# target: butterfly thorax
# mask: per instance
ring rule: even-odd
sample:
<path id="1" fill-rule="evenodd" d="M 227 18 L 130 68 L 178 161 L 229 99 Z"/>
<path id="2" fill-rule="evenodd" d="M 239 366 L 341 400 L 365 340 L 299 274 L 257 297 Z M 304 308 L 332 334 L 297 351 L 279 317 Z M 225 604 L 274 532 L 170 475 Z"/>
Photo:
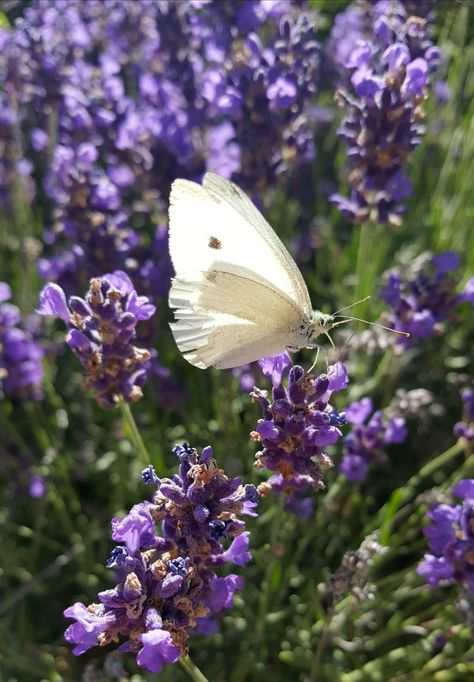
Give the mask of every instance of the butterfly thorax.
<path id="1" fill-rule="evenodd" d="M 334 324 L 334 318 L 330 315 L 324 314 L 319 311 L 313 311 L 311 316 L 302 321 L 301 325 L 291 330 L 290 335 L 290 342 L 287 347 L 290 351 L 297 351 L 303 348 L 308 348 L 313 347 L 313 341 L 318 335 L 326 333 L 331 329 Z"/>

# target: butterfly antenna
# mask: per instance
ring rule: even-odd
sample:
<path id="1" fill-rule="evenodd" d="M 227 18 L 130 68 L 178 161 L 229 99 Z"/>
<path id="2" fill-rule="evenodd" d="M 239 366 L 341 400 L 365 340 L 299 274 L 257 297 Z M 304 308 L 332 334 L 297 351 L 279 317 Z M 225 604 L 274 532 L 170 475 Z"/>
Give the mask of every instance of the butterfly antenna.
<path id="1" fill-rule="evenodd" d="M 309 367 L 308 373 L 311 373 L 315 368 L 317 364 L 319 356 L 320 351 L 320 347 L 318 345 L 317 349 L 316 356 L 314 361 L 310 368 Z"/>
<path id="2" fill-rule="evenodd" d="M 355 330 L 350 336 L 346 342 L 344 344 L 340 350 L 336 361 L 339 361 L 340 358 L 345 350 L 345 349 L 349 348 L 351 342 L 355 335 Z"/>
<path id="3" fill-rule="evenodd" d="M 369 295 L 364 298 L 357 301 L 348 306 L 344 307 L 333 313 L 333 317 L 339 314 L 339 313 L 349 309 L 353 307 L 370 299 L 372 297 Z"/>
<path id="4" fill-rule="evenodd" d="M 402 331 L 397 330 L 381 324 L 379 323 L 372 322 L 355 317 L 343 316 L 339 316 L 345 318 L 341 321 L 334 324 L 333 328 L 338 326 L 349 322 L 354 321 L 362 322 L 371 326 L 378 327 L 406 338 L 410 338 L 410 333 Z"/>
<path id="5" fill-rule="evenodd" d="M 325 334 L 329 340 L 334 351 L 336 351 L 336 348 L 334 343 L 331 337 L 328 332 L 325 332 Z M 337 325 L 333 325 L 333 327 L 337 326 L 338 323 L 335 324 Z"/>

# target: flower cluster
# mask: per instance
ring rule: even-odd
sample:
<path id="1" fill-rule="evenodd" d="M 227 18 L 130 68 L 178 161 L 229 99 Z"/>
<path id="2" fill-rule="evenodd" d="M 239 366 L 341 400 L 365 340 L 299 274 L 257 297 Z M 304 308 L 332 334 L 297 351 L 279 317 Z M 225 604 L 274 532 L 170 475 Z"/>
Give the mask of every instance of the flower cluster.
<path id="1" fill-rule="evenodd" d="M 403 443 L 407 436 L 407 432 L 404 418 L 399 416 L 388 418 L 381 409 L 373 412 L 372 400 L 367 397 L 350 404 L 346 409 L 345 414 L 347 421 L 354 425 L 353 430 L 343 438 L 343 459 L 340 466 L 340 471 L 350 482 L 360 482 L 365 480 L 370 465 L 375 461 L 384 461 L 386 457 L 385 449 L 387 445 Z"/>
<path id="2" fill-rule="evenodd" d="M 349 181 L 351 188 L 350 199 L 335 193 L 331 198 L 346 218 L 357 225 L 369 220 L 399 225 L 404 201 L 411 195 L 411 185 L 405 175 L 405 166 L 412 151 L 420 143 L 423 133 L 421 122 L 423 115 L 421 105 L 426 96 L 431 74 L 439 64 L 441 55 L 430 39 L 430 14 L 417 11 L 414 2 L 409 6 L 398 0 L 388 2 L 382 0 L 359 8 L 351 6 L 337 19 L 332 44 L 343 34 L 347 22 L 348 41 L 334 52 L 344 62 L 338 65 L 352 75 L 346 78 L 348 87 L 341 87 L 336 94 L 337 102 L 347 113 L 338 133 L 347 145 L 350 168 Z"/>
<path id="3" fill-rule="evenodd" d="M 47 284 L 40 293 L 40 306 L 37 312 L 42 315 L 49 315 L 61 318 L 70 329 L 65 340 L 85 367 L 84 388 L 93 390 L 97 402 L 107 410 L 116 406 L 120 397 L 127 402 L 136 401 L 143 395 L 141 389 L 146 379 L 146 371 L 144 364 L 151 358 L 150 351 L 133 345 L 137 322 L 150 319 L 156 310 L 147 297 L 138 296 L 128 275 L 120 270 L 99 278 L 92 279 L 85 299 L 73 296 L 67 302 L 64 291 L 56 284 Z"/>
<path id="4" fill-rule="evenodd" d="M 462 398 L 464 406 L 465 420 L 456 423 L 454 427 L 454 435 L 458 438 L 462 438 L 469 442 L 474 442 L 474 382 L 471 388 L 466 388 L 462 393 Z"/>
<path id="5" fill-rule="evenodd" d="M 316 89 L 319 47 L 314 39 L 316 21 L 312 12 L 304 13 L 305 1 L 297 6 L 287 0 L 269 3 L 265 0 L 160 3 L 147 0 L 90 0 L 86 2 L 32 0 L 12 28 L 0 28 L 0 109 L 0 152 L 0 202 L 6 206 L 13 205 L 13 186 L 40 178 L 35 191 L 47 210 L 46 257 L 39 260 L 39 275 L 58 284 L 70 295 L 92 276 L 116 269 L 126 270 L 139 290 L 153 296 L 167 292 L 171 268 L 167 249 L 156 249 L 154 227 L 164 213 L 171 183 L 178 176 L 197 180 L 207 169 L 235 179 L 254 195 L 276 184 L 277 176 L 314 155 L 309 105 Z"/>
<path id="6" fill-rule="evenodd" d="M 203 75 L 202 90 L 210 111 L 219 123 L 210 131 L 211 147 L 217 145 L 217 151 L 210 160 L 213 169 L 223 175 L 233 177 L 239 185 L 256 196 L 261 196 L 262 191 L 275 185 L 277 176 L 295 165 L 295 161 L 311 160 L 314 156 L 313 136 L 310 125 L 310 113 L 306 105 L 316 92 L 316 78 L 319 62 L 319 49 L 315 37 L 314 18 L 308 13 L 300 13 L 295 19 L 291 14 L 291 5 L 287 3 L 275 3 L 275 7 L 266 6 L 274 17 L 272 21 L 264 21 L 264 3 L 260 7 L 260 16 L 256 10 L 259 3 L 247 3 L 239 7 L 236 3 L 222 1 L 213 5 L 214 12 L 206 11 L 198 23 L 200 39 L 211 40 L 205 51 L 209 64 Z M 212 40 L 222 30 L 221 45 L 216 46 Z M 279 26 L 275 20 L 283 8 L 290 12 L 281 17 Z M 242 14 L 245 8 L 253 12 L 244 20 Z M 262 38 L 256 31 L 263 27 Z"/>
<path id="7" fill-rule="evenodd" d="M 143 502 L 134 506 L 123 520 L 112 520 L 112 537 L 118 543 L 106 565 L 116 571 L 117 587 L 98 593 L 100 602 L 87 606 L 79 602 L 65 610 L 65 615 L 77 621 L 66 629 L 65 638 L 76 646 L 72 651 L 78 656 L 97 644 L 103 646 L 122 637 L 126 639 L 118 649 L 136 654 L 138 665 L 152 672 L 159 672 L 164 663 L 172 663 L 187 654 L 187 641 L 192 632 L 211 633 L 217 628 L 215 615 L 232 605 L 235 591 L 243 586 L 243 580 L 233 573 L 220 578 L 215 572 L 215 567 L 227 564 L 243 565 L 250 560 L 248 532 L 244 532 L 245 524 L 239 517 L 243 514 L 256 515 L 253 511 L 259 497 L 253 485 L 242 485 L 239 478 L 229 479 L 213 458 L 211 447 L 204 448 L 200 454 L 187 444 L 174 447 L 173 453 L 179 458 L 179 472 L 170 479 L 159 479 L 151 465 L 143 471 L 143 480 L 157 488 L 152 502 Z M 226 550 L 224 543 L 227 537 L 234 538 Z"/>
<path id="8" fill-rule="evenodd" d="M 11 297 L 11 289 L 6 283 L 0 282 L 0 395 L 4 392 L 7 396 L 36 400 L 41 399 L 43 394 L 41 388 L 43 377 L 42 360 L 44 353 L 40 345 L 36 342 L 34 331 L 28 328 L 28 320 L 22 321 L 20 311 L 18 307 L 8 302 Z"/>
<path id="9" fill-rule="evenodd" d="M 424 559 L 416 571 L 424 577 L 429 585 L 447 584 L 455 582 L 460 583 L 469 593 L 474 594 L 474 479 L 461 481 L 454 489 L 454 493 L 463 501 L 457 505 L 441 504 L 433 506 L 428 514 L 432 522 L 424 531 L 428 539 L 429 548 L 433 553 L 425 554 Z"/>
<path id="10" fill-rule="evenodd" d="M 381 295 L 382 300 L 392 309 L 383 318 L 384 323 L 395 329 L 410 332 L 410 338 L 397 336 L 395 343 L 400 348 L 405 348 L 414 344 L 418 341 L 443 332 L 444 328 L 443 323 L 450 318 L 458 304 L 469 299 L 464 293 L 460 294 L 456 293 L 457 280 L 451 273 L 459 267 L 459 258 L 455 252 L 445 252 L 434 255 L 424 254 L 414 261 L 405 272 L 395 270 L 388 273 Z"/>
<path id="11" fill-rule="evenodd" d="M 263 449 L 257 453 L 255 465 L 257 469 L 266 468 L 277 473 L 259 487 L 259 491 L 263 496 L 272 490 L 285 493 L 287 508 L 307 517 L 312 511 L 312 500 L 301 497 L 308 488 L 319 490 L 323 488 L 323 468 L 332 466 L 332 462 L 325 450 L 326 446 L 333 444 L 343 435 L 338 427 L 346 423 L 345 416 L 329 405 L 331 394 L 348 386 L 347 370 L 340 361 L 328 368 L 328 373 L 314 377 L 299 366 L 292 367 L 289 373 L 287 389 L 281 382 L 273 386 L 272 401 L 268 399 L 267 392 L 256 388 L 251 393 L 252 399 L 259 402 L 263 411 L 263 419 L 259 420 L 251 437 L 262 445 Z"/>

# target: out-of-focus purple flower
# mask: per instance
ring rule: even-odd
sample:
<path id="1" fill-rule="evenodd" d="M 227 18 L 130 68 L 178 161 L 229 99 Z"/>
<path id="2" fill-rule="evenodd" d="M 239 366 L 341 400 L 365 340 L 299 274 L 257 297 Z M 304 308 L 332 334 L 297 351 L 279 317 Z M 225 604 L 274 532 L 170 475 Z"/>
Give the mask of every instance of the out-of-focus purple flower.
<path id="1" fill-rule="evenodd" d="M 450 271 L 455 270 L 459 267 L 460 263 L 460 259 L 458 254 L 452 251 L 448 251 L 433 255 L 431 261 L 436 269 L 438 274 L 443 274 Z"/>
<path id="2" fill-rule="evenodd" d="M 471 277 L 467 282 L 465 286 L 461 295 L 461 299 L 469 303 L 474 308 L 474 277 Z"/>
<path id="3" fill-rule="evenodd" d="M 245 393 L 249 393 L 256 383 L 256 364 L 252 363 L 237 367 L 232 369 L 231 372 L 234 377 L 238 377 L 239 379 L 240 390 Z"/>
<path id="4" fill-rule="evenodd" d="M 385 450 L 387 445 L 394 443 L 399 444 L 405 441 L 407 434 L 405 419 L 398 417 L 387 418 L 381 410 L 374 412 L 370 418 L 373 408 L 372 401 L 368 398 L 363 398 L 359 401 L 351 404 L 347 408 L 345 413 L 347 421 L 354 425 L 353 429 L 343 440 L 343 457 L 339 470 L 350 482 L 360 482 L 366 479 L 371 464 L 375 461 L 385 461 L 387 456 Z"/>
<path id="5" fill-rule="evenodd" d="M 474 479 L 465 479 L 456 486 L 453 491 L 461 500 L 461 504 L 453 505 L 443 504 L 433 506 L 428 514 L 432 522 L 424 531 L 428 539 L 428 544 L 432 553 L 425 554 L 424 559 L 417 569 L 418 573 L 423 576 L 429 585 L 433 586 L 441 584 L 458 583 L 470 593 L 474 595 Z"/>
<path id="6" fill-rule="evenodd" d="M 32 400 L 39 400 L 44 396 L 41 387 L 44 375 L 41 362 L 44 355 L 43 348 L 36 342 L 36 335 L 28 326 L 27 318 L 22 319 L 19 308 L 8 301 L 11 297 L 11 289 L 6 283 L 0 282 L 0 396 L 3 392 L 10 397 Z"/>
<path id="7" fill-rule="evenodd" d="M 256 454 L 255 466 L 259 469 L 265 468 L 277 473 L 259 487 L 260 494 L 268 494 L 271 490 L 285 494 L 287 507 L 307 515 L 312 506 L 301 497 L 307 489 L 319 490 L 324 487 L 323 478 L 324 467 L 332 467 L 332 462 L 325 450 L 326 446 L 334 444 L 342 435 L 339 427 L 346 423 L 345 416 L 329 405 L 332 393 L 347 387 L 348 379 L 344 365 L 340 362 L 328 367 L 328 374 L 322 374 L 316 378 L 297 366 L 292 367 L 289 373 L 287 389 L 281 381 L 273 387 L 271 402 L 266 392 L 256 388 L 251 392 L 252 400 L 260 402 L 264 418 L 259 420 L 251 438 L 261 443 L 263 449 Z"/>
<path id="8" fill-rule="evenodd" d="M 442 332 L 444 322 L 450 318 L 464 296 L 456 293 L 456 280 L 452 273 L 459 265 L 459 257 L 453 252 L 443 252 L 430 257 L 428 253 L 422 255 L 404 270 L 393 270 L 386 275 L 386 282 L 381 293 L 382 300 L 390 307 L 390 312 L 383 315 L 382 322 L 394 329 L 410 333 L 410 338 L 398 336 L 392 341 L 400 350 L 413 345 L 418 341 Z"/>
<path id="9" fill-rule="evenodd" d="M 138 296 L 128 275 L 121 271 L 116 271 L 100 278 L 92 279 L 85 299 L 74 296 L 67 302 L 63 290 L 56 284 L 47 284 L 40 294 L 40 304 L 37 312 L 41 315 L 56 316 L 62 319 L 70 329 L 65 339 L 85 368 L 84 389 L 92 389 L 99 404 L 107 409 L 115 407 L 120 397 L 129 402 L 138 400 L 142 394 L 141 388 L 147 377 L 145 364 L 151 357 L 149 350 L 135 347 L 132 343 L 136 336 L 136 322 L 149 320 L 155 312 L 155 307 L 146 296 Z"/>
<path id="10" fill-rule="evenodd" d="M 315 39 L 315 18 L 311 11 L 296 11 L 291 3 L 274 3 L 282 7 L 284 16 L 278 21 L 272 12 L 262 11 L 265 3 L 259 2 L 239 4 L 225 0 L 220 0 L 197 10 L 193 30 L 194 36 L 202 45 L 208 66 L 202 72 L 200 89 L 208 103 L 208 116 L 218 121 L 210 130 L 208 136 L 210 150 L 209 163 L 227 176 L 232 172 L 232 178 L 252 194 L 261 196 L 262 191 L 273 186 L 280 175 L 304 160 L 311 160 L 314 156 L 314 146 L 311 128 L 311 101 L 316 91 L 319 62 L 319 47 Z M 252 22 L 243 24 L 238 20 L 244 7 L 250 7 L 254 10 Z M 218 137 L 222 143 L 221 151 L 215 150 Z M 242 25 L 253 27 L 242 31 Z"/>
<path id="11" fill-rule="evenodd" d="M 457 438 L 462 438 L 469 442 L 474 442 L 474 383 L 472 388 L 466 388 L 462 393 L 462 399 L 464 407 L 465 416 L 464 420 L 456 423 L 453 430 L 454 434 Z"/>
<path id="12" fill-rule="evenodd" d="M 341 86 L 336 93 L 336 101 L 347 112 L 338 134 L 348 146 L 350 199 L 334 193 L 330 198 L 346 219 L 358 225 L 368 220 L 399 226 L 404 200 L 411 195 L 411 186 L 405 175 L 406 163 L 413 149 L 420 143 L 424 131 L 420 123 L 424 115 L 420 105 L 426 96 L 431 76 L 440 62 L 440 53 L 430 39 L 432 16 L 428 13 L 421 17 L 419 11 L 398 0 L 390 2 L 380 1 L 363 5 L 354 3 L 337 17 L 328 45 L 327 54 L 338 72 Z"/>
<path id="13" fill-rule="evenodd" d="M 233 573 L 220 578 L 215 572 L 215 567 L 228 564 L 243 565 L 250 560 L 249 535 L 240 516 L 256 505 L 258 494 L 253 485 L 242 485 L 239 478 L 228 478 L 217 465 L 210 447 L 205 447 L 200 455 L 186 443 L 172 450 L 179 460 L 178 472 L 170 479 L 157 477 L 152 465 L 143 471 L 143 480 L 157 487 L 152 503 L 144 502 L 134 506 L 122 521 L 112 520 L 113 538 L 126 544 L 115 547 L 106 565 L 116 572 L 117 586 L 99 593 L 100 604 L 75 604 L 63 613 L 76 621 L 65 632 L 66 640 L 76 645 L 72 653 L 79 655 L 95 645 L 103 645 L 122 639 L 119 650 L 136 654 L 138 665 L 152 672 L 159 672 L 165 663 L 173 663 L 187 653 L 187 641 L 192 632 L 211 633 L 217 628 L 216 614 L 232 606 L 235 592 L 243 586 L 243 579 Z M 233 538 L 227 548 L 227 538 Z"/>
<path id="14" fill-rule="evenodd" d="M 39 499 L 44 497 L 47 491 L 47 484 L 44 477 L 36 474 L 32 474 L 30 478 L 29 487 L 29 495 L 34 498 Z"/>

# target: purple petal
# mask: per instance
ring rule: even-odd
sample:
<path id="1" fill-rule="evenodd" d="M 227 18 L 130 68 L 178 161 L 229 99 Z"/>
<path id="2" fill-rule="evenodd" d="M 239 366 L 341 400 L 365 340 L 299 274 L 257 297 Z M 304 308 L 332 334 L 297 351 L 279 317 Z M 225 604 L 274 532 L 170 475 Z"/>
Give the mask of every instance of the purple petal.
<path id="1" fill-rule="evenodd" d="M 360 455 L 345 455 L 338 470 L 351 482 L 360 482 L 366 479 L 368 469 L 368 464 Z"/>
<path id="2" fill-rule="evenodd" d="M 342 362 L 338 361 L 334 365 L 330 365 L 327 373 L 330 379 L 329 386 L 329 391 L 335 392 L 343 389 L 347 387 L 349 380 L 345 366 Z"/>
<path id="3" fill-rule="evenodd" d="M 396 417 L 391 419 L 386 430 L 385 434 L 384 439 L 386 443 L 390 443 L 399 444 L 404 442 L 407 436 L 407 432 L 406 423 L 405 419 L 401 417 Z"/>
<path id="4" fill-rule="evenodd" d="M 92 607 L 87 608 L 83 603 L 78 602 L 64 610 L 64 617 L 76 619 L 77 622 L 69 626 L 66 630 L 64 636 L 67 641 L 77 645 L 73 650 L 73 655 L 80 655 L 89 649 L 98 644 L 97 639 L 98 635 L 107 630 L 111 623 L 111 617 L 104 615 L 98 615 L 92 612 Z"/>
<path id="5" fill-rule="evenodd" d="M 471 277 L 467 282 L 464 288 L 461 296 L 463 301 L 470 303 L 470 305 L 474 307 L 474 277 Z"/>
<path id="6" fill-rule="evenodd" d="M 454 493 L 462 499 L 474 499 L 474 479 L 463 479 L 454 489 Z"/>
<path id="7" fill-rule="evenodd" d="M 436 268 L 438 274 L 442 274 L 449 271 L 453 270 L 459 267 L 460 263 L 460 259 L 457 253 L 451 251 L 447 251 L 433 256 L 432 261 Z"/>
<path id="8" fill-rule="evenodd" d="M 287 352 L 267 357 L 257 360 L 263 374 L 266 376 L 271 376 L 272 380 L 273 386 L 279 385 L 286 370 L 292 366 L 292 362 Z"/>
<path id="9" fill-rule="evenodd" d="M 389 70 L 392 72 L 397 71 L 402 66 L 406 65 L 410 60 L 410 52 L 407 46 L 403 43 L 394 43 L 386 49 L 382 56 L 383 61 L 388 64 Z"/>
<path id="10" fill-rule="evenodd" d="M 153 673 L 159 673 L 165 663 L 175 663 L 179 657 L 179 651 L 173 643 L 169 631 L 156 628 L 139 636 L 143 646 L 138 653 L 137 658 L 138 665 Z"/>
<path id="11" fill-rule="evenodd" d="M 58 317 L 68 324 L 70 320 L 70 312 L 68 308 L 64 291 L 57 284 L 49 283 L 41 290 L 39 297 L 39 308 L 35 311 L 41 315 Z"/>
<path id="12" fill-rule="evenodd" d="M 112 538 L 118 542 L 125 542 L 127 548 L 130 553 L 134 553 L 141 547 L 150 547 L 154 544 L 155 536 L 155 525 L 148 508 L 150 503 L 140 503 L 131 508 L 130 512 L 121 521 L 117 519 L 112 519 Z"/>
<path id="13" fill-rule="evenodd" d="M 131 281 L 129 276 L 124 272 L 119 270 L 107 274 L 103 276 L 103 279 L 107 281 L 113 289 L 117 290 L 124 296 L 134 291 L 133 283 Z"/>
<path id="14" fill-rule="evenodd" d="M 237 565 L 242 566 L 249 562 L 252 557 L 249 551 L 249 539 L 250 533 L 246 531 L 235 537 L 228 549 L 221 555 L 225 562 L 230 561 Z"/>
<path id="15" fill-rule="evenodd" d="M 427 86 L 429 78 L 428 65 L 425 59 L 421 58 L 417 58 L 408 65 L 406 71 L 406 76 L 402 88 L 403 94 L 407 97 L 417 96 L 423 94 L 423 89 Z"/>
<path id="16" fill-rule="evenodd" d="M 2 303 L 10 299 L 12 294 L 11 289 L 9 285 L 3 282 L 0 282 L 0 303 Z"/>
<path id="17" fill-rule="evenodd" d="M 369 416 L 372 412 L 373 408 L 372 400 L 368 397 L 364 397 L 359 401 L 351 403 L 346 409 L 345 412 L 346 419 L 353 424 L 359 425 L 363 423 Z"/>

